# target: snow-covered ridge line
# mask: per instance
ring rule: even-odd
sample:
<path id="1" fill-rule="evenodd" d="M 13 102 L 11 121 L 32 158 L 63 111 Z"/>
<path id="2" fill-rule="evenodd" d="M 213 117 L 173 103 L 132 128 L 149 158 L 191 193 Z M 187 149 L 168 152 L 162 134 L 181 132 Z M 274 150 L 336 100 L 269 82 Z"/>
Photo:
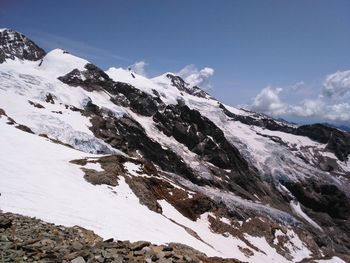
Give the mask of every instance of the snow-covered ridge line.
<path id="1" fill-rule="evenodd" d="M 333 216 L 346 218 L 346 209 L 333 212 L 327 203 L 329 199 L 346 206 L 348 201 L 341 195 L 349 189 L 350 160 L 339 162 L 335 154 L 330 153 L 326 143 L 318 143 L 304 136 L 277 129 L 283 124 L 264 115 L 224 105 L 209 95 L 195 91 L 171 72 L 151 79 L 122 68 L 111 68 L 104 73 L 86 60 L 56 48 L 40 59 L 32 61 L 16 56 L 0 64 L 0 115 L 6 113 L 9 119 L 0 116 L 1 144 L 0 158 L 7 161 L 0 163 L 0 178 L 7 183 L 0 187 L 2 207 L 11 211 L 37 216 L 49 221 L 68 225 L 77 224 L 94 230 L 102 236 L 135 241 L 145 239 L 155 243 L 181 242 L 213 256 L 234 257 L 251 262 L 271 261 L 290 262 L 312 257 L 320 258 L 321 249 L 312 238 L 305 243 L 303 237 L 315 235 L 307 224 L 302 227 L 301 219 L 330 236 L 337 236 L 339 229 Z M 301 196 L 295 206 L 289 202 L 297 199 L 291 187 L 315 194 L 307 196 L 323 208 L 323 214 L 307 206 Z M 119 166 L 112 171 L 107 169 L 99 154 L 120 154 L 131 162 L 114 162 L 107 165 Z M 89 170 L 98 178 L 113 175 L 117 185 L 103 181 L 101 185 L 89 181 L 84 170 Z M 265 227 L 250 232 L 243 228 L 244 223 L 258 218 L 262 222 L 257 225 Z M 232 156 L 245 161 L 246 166 L 224 166 Z M 84 165 L 68 163 L 74 159 L 93 159 L 97 160 Z M 332 228 L 322 223 L 324 214 L 333 223 Z M 296 244 L 278 244 L 281 236 Z M 261 250 L 252 249 L 253 255 L 247 252 L 249 242 Z M 148 206 L 142 193 L 152 201 L 156 209 Z M 216 150 L 220 159 L 214 163 L 211 159 Z M 276 129 L 262 128 L 271 121 Z M 226 225 L 219 229 L 213 229 L 221 223 L 209 220 L 217 220 Z M 199 234 L 200 238 L 186 231 L 186 227 Z M 231 147 L 237 149 L 226 154 L 226 149 Z M 36 134 L 24 133 L 15 126 Z M 347 249 L 344 245 L 335 243 L 340 249 Z M 339 193 L 336 198 L 326 191 Z M 310 217 L 302 211 L 300 204 L 308 212 Z M 326 197 L 322 200 L 321 185 Z M 69 148 L 51 141 L 74 147 Z M 284 128 L 294 128 L 285 124 Z M 147 167 L 152 173 L 145 172 Z M 151 193 L 146 190 L 153 187 Z"/>

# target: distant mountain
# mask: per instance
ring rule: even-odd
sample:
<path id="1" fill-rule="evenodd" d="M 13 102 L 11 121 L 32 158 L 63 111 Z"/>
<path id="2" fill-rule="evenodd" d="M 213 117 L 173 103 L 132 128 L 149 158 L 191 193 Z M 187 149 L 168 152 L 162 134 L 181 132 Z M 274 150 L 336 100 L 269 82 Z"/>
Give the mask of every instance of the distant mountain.
<path id="1" fill-rule="evenodd" d="M 133 242 L 143 240 L 156 244 L 180 243 L 181 255 L 195 252 L 189 246 L 212 258 L 200 257 L 203 262 L 309 262 L 323 259 L 327 262 L 348 262 L 350 251 L 350 161 L 350 134 L 324 124 L 303 125 L 299 126 L 258 113 L 232 107 L 219 102 L 199 87 L 192 86 L 175 74 L 169 72 L 150 79 L 127 69 L 114 67 L 104 71 L 88 61 L 58 49 L 46 52 L 24 35 L 13 30 L 1 29 L 0 34 L 0 202 L 2 211 L 29 216 L 68 227 L 76 225 L 93 231 L 104 239 L 111 238 Z M 140 248 L 141 244 L 147 247 L 149 243 L 136 243 L 138 247 L 127 242 L 106 242 L 100 260 L 106 262 L 112 261 L 111 253 L 121 253 L 118 247 L 123 245 L 133 258 L 140 256 L 140 261 L 153 251 Z M 94 252 L 68 253 L 63 247 L 54 260 L 58 262 L 76 257 L 76 262 L 95 262 L 91 257 L 101 243 L 95 243 Z M 169 248 L 149 257 L 146 262 L 166 262 L 166 251 L 174 262 L 200 262 L 184 257 L 175 257 Z M 18 247 L 28 257 L 34 248 Z M 0 229 L 11 225 L 0 222 Z M 6 254 L 15 251 L 7 246 Z M 11 214 L 4 217 L 18 218 Z M 47 237 L 43 242 L 51 244 Z M 230 261 L 219 258 L 235 259 Z"/>
<path id="2" fill-rule="evenodd" d="M 328 123 L 324 123 L 324 125 L 334 128 L 339 129 L 346 132 L 350 132 L 350 127 L 345 125 L 337 125 Z"/>

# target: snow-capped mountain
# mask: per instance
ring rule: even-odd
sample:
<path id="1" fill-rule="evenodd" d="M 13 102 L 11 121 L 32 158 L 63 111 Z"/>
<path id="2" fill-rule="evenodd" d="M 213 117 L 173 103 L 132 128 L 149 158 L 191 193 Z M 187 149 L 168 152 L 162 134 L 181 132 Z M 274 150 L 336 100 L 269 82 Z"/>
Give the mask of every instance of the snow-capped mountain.
<path id="1" fill-rule="evenodd" d="M 0 194 L 0 210 L 12 212 L 67 226 L 78 225 L 91 230 L 103 237 L 134 241 L 145 240 L 159 244 L 174 242 L 188 245 L 212 257 L 233 258 L 245 262 L 296 262 L 322 259 L 336 262 L 345 262 L 350 259 L 350 159 L 350 134 L 322 124 L 299 126 L 276 120 L 265 115 L 224 105 L 198 87 L 189 85 L 172 72 L 150 79 L 126 69 L 112 68 L 104 71 L 87 61 L 58 48 L 47 53 L 22 34 L 8 29 L 1 29 L 0 34 Z"/>

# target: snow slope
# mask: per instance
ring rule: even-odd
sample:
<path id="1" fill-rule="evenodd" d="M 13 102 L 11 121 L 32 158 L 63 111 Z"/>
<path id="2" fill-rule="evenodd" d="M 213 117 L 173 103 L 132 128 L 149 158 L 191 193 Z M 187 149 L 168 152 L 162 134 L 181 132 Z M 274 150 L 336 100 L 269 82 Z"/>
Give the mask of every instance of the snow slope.
<path id="1" fill-rule="evenodd" d="M 244 235 L 245 240 L 231 234 L 217 234 L 211 228 L 208 218 L 216 216 L 208 212 L 201 214 L 197 220 L 193 221 L 183 215 L 166 200 L 158 201 L 163 210 L 162 214 L 153 212 L 141 203 L 128 184 L 128 180 L 147 178 L 151 176 L 142 173 L 142 165 L 129 162 L 123 164 L 126 179 L 119 177 L 117 186 L 93 185 L 86 181 L 80 166 L 69 162 L 74 159 L 102 157 L 98 154 L 125 154 L 95 136 L 91 130 L 92 124 L 89 115 L 84 112 L 84 107 L 91 102 L 117 118 L 127 115 L 140 124 L 149 138 L 181 157 L 197 176 L 209 181 L 224 180 L 213 172 L 214 165 L 209 163 L 186 146 L 158 129 L 152 117 L 143 116 L 133 111 L 125 104 L 117 105 L 111 102 L 111 95 L 102 89 L 90 92 L 81 87 L 69 86 L 57 79 L 75 69 L 83 71 L 87 61 L 56 48 L 39 61 L 8 60 L 0 65 L 0 109 L 4 110 L 9 118 L 0 115 L 0 209 L 40 218 L 47 221 L 68 226 L 78 225 L 92 230 L 103 237 L 134 241 L 146 240 L 159 244 L 173 242 L 186 244 L 211 256 L 231 257 L 250 262 L 295 262 L 314 256 L 294 230 L 301 226 L 299 219 L 321 232 L 322 228 L 302 210 L 300 204 L 291 196 L 292 203 L 287 202 L 284 208 L 262 200 L 252 193 L 259 201 L 245 199 L 232 191 L 224 191 L 213 184 L 199 186 L 178 175 L 164 172 L 163 180 L 169 182 L 175 189 L 170 195 L 176 194 L 176 189 L 184 190 L 191 200 L 196 193 L 201 193 L 231 210 L 240 209 L 259 217 L 267 218 L 288 229 L 286 233 L 276 230 L 275 237 L 278 244 L 278 236 L 283 236 L 289 241 L 285 244 L 290 252 L 290 257 L 283 257 L 265 236 Z M 113 80 L 128 83 L 154 97 L 159 97 L 166 104 L 176 104 L 180 101 L 210 120 L 223 132 L 225 137 L 258 172 L 262 178 L 285 194 L 286 188 L 280 185 L 281 181 L 297 182 L 312 177 L 346 188 L 339 177 L 334 177 L 309 163 L 316 162 L 316 153 L 333 159 L 345 173 L 350 171 L 350 161 L 338 162 L 334 154 L 327 152 L 326 145 L 315 142 L 305 137 L 245 124 L 226 115 L 218 101 L 208 96 L 196 96 L 176 87 L 169 77 L 170 72 L 151 79 L 121 68 L 111 68 L 106 72 Z M 237 115 L 260 119 L 263 115 L 224 105 L 226 109 Z M 84 168 L 99 171 L 104 171 L 99 163 L 87 163 Z M 36 134 L 26 133 L 14 127 L 19 124 L 27 127 Z M 244 253 L 244 248 L 255 251 L 251 256 Z M 72 146 L 72 148 L 53 142 L 47 138 Z M 223 217 L 220 221 L 230 225 L 230 220 Z M 10 117 L 16 124 L 9 125 Z M 191 230 L 197 235 L 190 235 Z M 254 249 L 248 242 L 259 249 Z"/>
<path id="2" fill-rule="evenodd" d="M 43 60 L 42 64 L 39 68 L 38 62 L 34 62 L 15 60 L 10 60 L 0 65 L 0 107 L 12 118 L 17 122 L 30 128 L 37 134 L 45 134 L 51 138 L 56 139 L 64 143 L 71 145 L 75 148 L 83 151 L 92 153 L 101 152 L 111 153 L 116 151 L 102 141 L 96 138 L 89 129 L 91 125 L 90 120 L 78 111 L 71 111 L 70 106 L 81 110 L 89 100 L 103 108 L 107 107 L 117 116 L 121 116 L 125 113 L 121 108 L 110 102 L 105 93 L 101 92 L 88 92 L 79 87 L 75 88 L 69 87 L 56 78 L 64 74 L 77 67 L 82 69 L 87 61 L 68 54 L 61 50 L 56 49 L 46 55 Z M 52 97 L 53 101 L 46 101 L 49 95 Z M 41 107 L 36 107 L 32 104 L 40 104 Z"/>
<path id="3" fill-rule="evenodd" d="M 146 240 L 159 244 L 174 242 L 186 244 L 204 252 L 209 256 L 232 257 L 247 260 L 246 256 L 238 249 L 238 245 L 244 248 L 248 246 L 241 240 L 212 233 L 205 214 L 198 220 L 194 222 L 186 218 L 165 201 L 160 202 L 163 209 L 163 215 L 150 211 L 147 207 L 140 204 L 138 199 L 126 183 L 122 176 L 117 187 L 104 186 L 95 186 L 86 182 L 79 166 L 68 162 L 74 159 L 97 157 L 51 142 L 47 139 L 27 133 L 7 124 L 5 117 L 0 117 L 0 146 L 0 159 L 8 162 L 0 162 L 1 178 L 0 190 L 1 194 L 0 206 L 2 210 L 40 218 L 46 221 L 69 226 L 78 225 L 94 231 L 106 239 L 112 237 L 122 240 Z M 261 247 L 261 241 L 268 250 L 264 252 L 256 252 L 255 256 L 249 259 L 250 262 L 263 262 L 260 260 L 272 260 L 276 262 L 288 262 L 264 241 L 249 237 L 255 246 Z M 182 226 L 187 227 L 197 232 L 203 240 L 203 242 L 190 235 Z M 84 168 L 97 169 L 102 169 L 97 166 L 87 166 Z M 135 171 L 137 167 L 128 165 L 131 171 Z"/>
<path id="4" fill-rule="evenodd" d="M 40 218 L 47 221 L 68 226 L 78 225 L 94 231 L 105 238 L 113 237 L 117 239 L 134 241 L 147 240 L 159 244 L 170 242 L 178 242 L 186 244 L 205 252 L 210 255 L 227 256 L 219 252 L 188 234 L 184 229 L 161 215 L 151 211 L 146 206 L 142 206 L 122 177 L 119 181 L 119 185 L 115 187 L 101 186 L 95 186 L 86 182 L 79 166 L 69 163 L 70 160 L 94 156 L 51 142 L 44 138 L 26 133 L 6 124 L 6 120 L 3 116 L 0 120 L 0 143 L 1 147 L 0 154 L 0 159 L 9 161 L 0 163 L 1 177 L 0 191 L 1 193 L 0 206 L 2 210 Z"/>

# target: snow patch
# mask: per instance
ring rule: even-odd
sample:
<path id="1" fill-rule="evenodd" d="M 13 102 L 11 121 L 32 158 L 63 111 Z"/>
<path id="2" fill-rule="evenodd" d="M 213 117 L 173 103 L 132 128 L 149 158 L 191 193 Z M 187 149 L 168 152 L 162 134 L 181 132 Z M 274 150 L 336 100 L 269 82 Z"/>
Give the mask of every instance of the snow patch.
<path id="1" fill-rule="evenodd" d="M 252 250 L 246 243 L 241 240 L 230 235 L 229 236 L 225 236 L 212 232 L 210 228 L 210 224 L 208 220 L 209 213 L 205 213 L 195 222 L 185 217 L 180 213 L 171 205 L 165 200 L 158 201 L 162 207 L 163 215 L 179 224 L 192 230 L 206 243 L 211 245 L 216 253 L 221 255 L 221 257 L 231 258 L 235 258 L 245 262 L 248 260 L 250 262 L 290 262 L 282 256 L 273 248 L 269 245 L 265 238 L 256 237 L 245 235 L 245 238 L 251 242 L 254 245 L 263 251 L 263 252 L 253 250 L 253 254 L 251 257 L 247 257 L 240 249 L 247 249 Z"/>
<path id="2" fill-rule="evenodd" d="M 32 134 L 26 133 L 6 124 L 6 118 L 2 117 L 0 121 L 0 159 L 5 161 L 0 162 L 0 190 L 1 194 L 0 203 L 2 211 L 17 213 L 28 216 L 37 217 L 46 221 L 67 226 L 78 225 L 91 230 L 104 238 L 111 238 L 134 241 L 147 240 L 153 243 L 160 244 L 175 242 L 186 244 L 212 256 L 223 256 L 221 253 L 187 233 L 185 229 L 157 213 L 153 212 L 146 207 L 140 204 L 139 200 L 128 186 L 123 177 L 119 178 L 118 186 L 112 188 L 105 185 L 93 185 L 85 182 L 83 171 L 76 165 L 69 163 L 69 160 L 96 157 L 61 145 L 52 143 L 46 139 Z"/>
<path id="3" fill-rule="evenodd" d="M 56 78 L 60 76 L 63 76 L 70 72 L 74 69 L 84 70 L 84 66 L 89 63 L 87 60 L 80 58 L 70 54 L 67 52 L 61 49 L 55 49 L 46 54 L 46 55 L 43 59 L 43 60 L 39 68 L 44 71 L 51 75 L 51 77 Z"/>
<path id="4" fill-rule="evenodd" d="M 293 211 L 298 215 L 304 219 L 311 225 L 316 228 L 322 231 L 324 230 L 314 221 L 306 214 L 305 213 L 302 209 L 299 202 L 294 200 L 290 202 L 290 205 Z"/>
<path id="5" fill-rule="evenodd" d="M 83 167 L 87 169 L 91 169 L 96 171 L 99 172 L 103 171 L 105 170 L 101 167 L 100 163 L 94 162 L 86 162 L 88 163 L 84 166 Z"/>
<path id="6" fill-rule="evenodd" d="M 140 176 L 144 177 L 148 177 L 148 175 L 144 174 L 141 173 L 142 169 L 140 164 L 136 164 L 132 162 L 126 162 L 123 164 L 129 176 L 130 175 L 136 177 Z"/>
<path id="7" fill-rule="evenodd" d="M 315 262 L 320 263 L 347 263 L 338 257 L 335 256 L 330 259 L 314 260 Z"/>

